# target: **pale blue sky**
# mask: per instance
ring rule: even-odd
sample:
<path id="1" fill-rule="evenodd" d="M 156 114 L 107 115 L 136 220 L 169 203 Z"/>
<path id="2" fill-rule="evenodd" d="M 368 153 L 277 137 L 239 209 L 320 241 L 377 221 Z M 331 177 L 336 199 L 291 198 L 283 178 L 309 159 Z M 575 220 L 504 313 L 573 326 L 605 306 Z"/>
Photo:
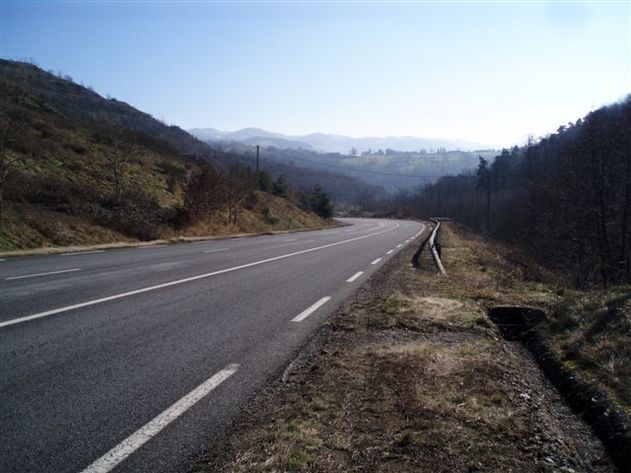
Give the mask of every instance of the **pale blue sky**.
<path id="1" fill-rule="evenodd" d="M 61 70 L 104 95 L 108 94 L 184 128 L 207 126 L 229 130 L 252 126 L 295 135 L 318 131 L 359 136 L 404 135 L 468 139 L 496 145 L 521 144 L 529 133 L 537 137 L 631 92 L 631 2 L 604 3 L 516 2 L 389 3 L 207 2 L 56 2 L 2 1 L 0 55 L 4 58 L 32 58 L 44 69 Z"/>

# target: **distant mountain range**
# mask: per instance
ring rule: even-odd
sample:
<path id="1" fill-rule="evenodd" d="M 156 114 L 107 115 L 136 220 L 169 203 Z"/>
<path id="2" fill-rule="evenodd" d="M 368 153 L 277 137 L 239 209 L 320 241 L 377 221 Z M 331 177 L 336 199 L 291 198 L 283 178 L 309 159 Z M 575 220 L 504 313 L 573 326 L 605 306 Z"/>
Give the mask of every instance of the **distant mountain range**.
<path id="1" fill-rule="evenodd" d="M 286 135 L 272 132 L 257 128 L 246 128 L 233 132 L 229 132 L 211 128 L 195 128 L 187 131 L 202 141 L 236 142 L 251 145 L 272 146 L 288 149 L 304 149 L 327 153 L 337 153 L 348 154 L 353 147 L 360 153 L 369 150 L 377 151 L 389 149 L 406 152 L 444 148 L 448 150 L 462 150 L 467 151 L 483 149 L 488 149 L 489 145 L 463 140 L 453 140 L 433 138 L 422 138 L 407 136 L 368 137 L 356 138 L 340 135 L 315 133 L 299 136 Z"/>

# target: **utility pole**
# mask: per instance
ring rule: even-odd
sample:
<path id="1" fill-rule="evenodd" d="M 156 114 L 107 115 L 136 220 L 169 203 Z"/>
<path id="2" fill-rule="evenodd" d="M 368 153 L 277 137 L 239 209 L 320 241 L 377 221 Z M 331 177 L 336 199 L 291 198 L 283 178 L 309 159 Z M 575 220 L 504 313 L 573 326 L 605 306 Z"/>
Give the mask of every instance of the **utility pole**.
<path id="1" fill-rule="evenodd" d="M 259 169 L 259 145 L 257 145 L 256 148 L 256 171 L 258 175 Z"/>

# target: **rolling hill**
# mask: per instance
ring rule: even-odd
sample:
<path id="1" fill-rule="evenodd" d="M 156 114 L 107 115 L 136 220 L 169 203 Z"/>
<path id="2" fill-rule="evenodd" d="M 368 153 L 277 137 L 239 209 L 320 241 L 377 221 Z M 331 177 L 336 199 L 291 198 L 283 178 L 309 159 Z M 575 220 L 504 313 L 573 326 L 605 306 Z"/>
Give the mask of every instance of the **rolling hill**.
<path id="1" fill-rule="evenodd" d="M 356 138 L 342 135 L 318 133 L 294 136 L 271 132 L 258 128 L 247 128 L 231 132 L 222 131 L 212 128 L 195 128 L 188 130 L 192 135 L 205 141 L 236 142 L 250 144 L 257 144 L 265 146 L 276 146 L 281 148 L 302 149 L 314 150 L 323 153 L 338 153 L 347 154 L 354 147 L 359 153 L 371 150 L 393 150 L 403 152 L 415 152 L 423 149 L 427 151 L 441 149 L 470 151 L 484 149 L 488 149 L 489 145 L 462 140 L 454 140 L 435 138 L 423 138 L 407 136 L 366 137 Z"/>
<path id="2" fill-rule="evenodd" d="M 214 149 L 176 126 L 169 126 L 121 101 L 104 98 L 87 88 L 23 62 L 0 60 L 0 127 L 2 167 L 0 230 L 0 250 L 12 250 L 45 246 L 56 246 L 165 238 L 190 234 L 240 232 L 324 225 L 322 220 L 294 203 L 252 188 L 247 204 L 240 200 L 239 212 L 231 211 L 232 217 L 202 224 L 191 221 L 186 210 L 185 190 L 190 179 L 204 165 L 213 164 L 231 185 L 240 180 L 252 182 L 253 172 L 243 167 L 233 178 L 230 170 L 241 163 L 253 164 L 251 158 Z M 272 178 L 284 173 L 297 193 L 309 191 L 314 183 L 338 185 L 340 189 L 371 188 L 357 180 L 344 177 L 333 179 L 331 174 L 300 170 L 288 165 L 271 169 Z M 292 175 L 303 178 L 292 182 Z"/>

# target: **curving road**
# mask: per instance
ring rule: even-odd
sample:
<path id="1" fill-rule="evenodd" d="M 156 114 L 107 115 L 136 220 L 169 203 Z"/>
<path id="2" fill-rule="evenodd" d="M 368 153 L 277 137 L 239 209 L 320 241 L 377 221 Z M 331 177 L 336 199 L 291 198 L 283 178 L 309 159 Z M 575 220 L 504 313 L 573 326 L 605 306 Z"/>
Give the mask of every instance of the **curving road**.
<path id="1" fill-rule="evenodd" d="M 375 270 L 421 233 L 425 226 L 417 222 L 368 219 L 346 219 L 350 226 L 319 231 L 183 244 L 32 257 L 10 258 L 0 262 L 0 472 L 175 472 L 186 471 L 251 396 L 292 359 L 318 325 Z"/>

